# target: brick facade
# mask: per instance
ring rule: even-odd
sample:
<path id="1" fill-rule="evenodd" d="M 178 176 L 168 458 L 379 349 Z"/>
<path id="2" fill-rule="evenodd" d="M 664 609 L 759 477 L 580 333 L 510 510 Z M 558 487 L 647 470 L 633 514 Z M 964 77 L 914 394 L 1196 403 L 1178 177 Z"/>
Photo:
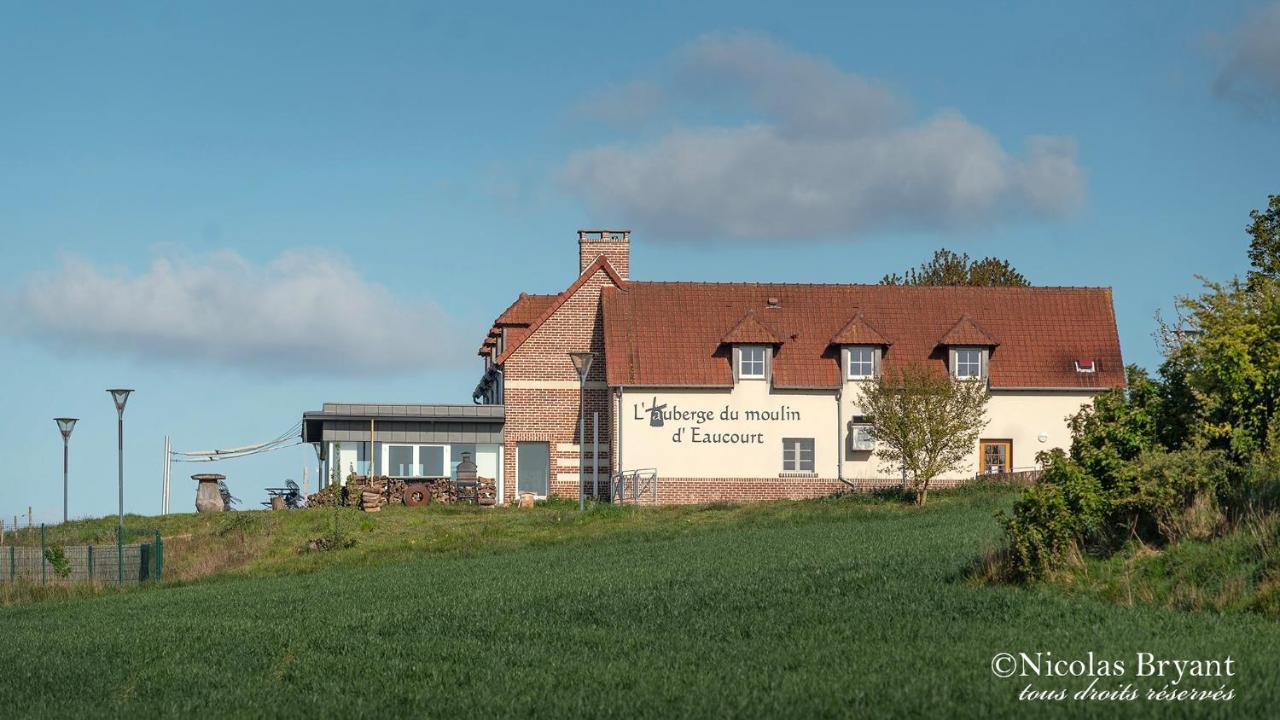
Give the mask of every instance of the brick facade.
<path id="1" fill-rule="evenodd" d="M 833 346 L 868 344 L 881 347 L 885 365 L 923 359 L 947 373 L 946 353 L 937 351 L 943 339 L 988 344 L 990 385 L 1007 387 L 989 437 L 1009 439 L 1017 447 L 1040 447 L 1052 433 L 1065 434 L 1061 418 L 1078 410 L 1091 394 L 1122 383 L 1122 365 L 1109 290 L 1098 288 L 923 288 L 890 286 L 729 283 L 660 283 L 631 281 L 628 230 L 580 230 L 577 279 L 557 295 L 522 295 L 498 317 L 479 351 L 487 366 L 475 397 L 505 404 L 502 502 L 517 500 L 520 476 L 517 447 L 525 441 L 548 444 L 548 493 L 573 499 L 578 493 L 580 408 L 586 424 L 586 481 L 591 483 L 592 416 L 599 413 L 601 494 L 607 493 L 613 473 L 665 463 L 676 477 L 659 477 L 659 503 L 800 499 L 897 486 L 899 481 L 836 449 L 845 441 L 838 422 L 860 415 L 839 392 L 848 382 Z M 781 444 L 768 455 L 726 448 L 722 455 L 674 457 L 664 438 L 623 446 L 624 468 L 616 465 L 620 428 L 614 405 L 637 388 L 664 388 L 668 396 L 695 395 L 712 389 L 749 410 L 789 403 L 806 405 L 807 433 L 793 436 L 819 440 L 815 456 L 831 460 L 811 467 L 822 476 L 778 474 L 784 463 Z M 771 344 L 768 396 L 757 399 L 736 382 L 725 343 Z M 584 351 L 595 354 L 583 400 L 579 400 L 579 378 L 568 353 Z M 1087 358 L 1096 370 L 1082 374 L 1068 358 Z M 934 487 L 953 486 L 962 480 L 935 480 Z M 830 433 L 830 448 L 821 448 L 823 433 Z M 622 425 L 646 420 L 626 415 Z M 605 358 L 606 337 L 614 356 Z"/>
<path id="2" fill-rule="evenodd" d="M 600 256 L 604 256 L 618 275 L 624 280 L 629 279 L 630 252 L 629 231 L 594 231 L 584 230 L 579 232 L 579 275 Z"/>
<path id="3" fill-rule="evenodd" d="M 658 504 L 687 504 L 717 502 L 744 502 L 787 499 L 796 500 L 824 497 L 853 490 L 865 492 L 902 486 L 900 482 L 883 478 L 850 480 L 848 484 L 837 479 L 800 477 L 790 478 L 676 478 L 658 477 Z M 966 480 L 934 480 L 929 488 L 934 489 L 958 487 Z M 649 503 L 649 497 L 641 497 L 641 503 Z"/>
<path id="4" fill-rule="evenodd" d="M 506 420 L 504 427 L 504 500 L 510 501 L 516 498 L 518 478 L 516 463 L 517 443 L 533 441 L 548 443 L 550 452 L 550 493 L 575 498 L 578 492 L 576 478 L 578 457 L 579 379 L 569 356 L 569 352 L 590 351 L 596 355 L 588 377 L 584 400 L 587 445 L 584 460 L 590 464 L 593 413 L 600 413 L 600 444 L 608 445 L 612 434 L 610 393 L 606 387 L 602 321 L 600 310 L 600 290 L 617 284 L 604 268 L 596 265 L 588 269 L 590 274 L 504 362 Z M 608 453 L 601 452 L 601 479 L 608 480 L 611 466 Z M 558 478 L 562 475 L 575 475 L 573 480 Z"/>

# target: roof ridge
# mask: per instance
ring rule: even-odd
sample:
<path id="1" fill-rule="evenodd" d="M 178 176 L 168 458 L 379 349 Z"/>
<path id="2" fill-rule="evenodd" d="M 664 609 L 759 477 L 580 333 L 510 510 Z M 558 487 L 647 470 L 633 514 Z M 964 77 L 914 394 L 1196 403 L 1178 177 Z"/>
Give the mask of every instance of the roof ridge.
<path id="1" fill-rule="evenodd" d="M 1009 286 L 930 285 L 890 285 L 878 283 L 834 283 L 743 281 L 653 281 L 629 280 L 627 284 L 643 285 L 734 286 L 781 287 L 880 288 L 913 291 L 970 290 L 979 291 L 1014 291 L 1018 292 L 1052 290 L 1113 290 L 1113 286 L 1069 285 Z"/>

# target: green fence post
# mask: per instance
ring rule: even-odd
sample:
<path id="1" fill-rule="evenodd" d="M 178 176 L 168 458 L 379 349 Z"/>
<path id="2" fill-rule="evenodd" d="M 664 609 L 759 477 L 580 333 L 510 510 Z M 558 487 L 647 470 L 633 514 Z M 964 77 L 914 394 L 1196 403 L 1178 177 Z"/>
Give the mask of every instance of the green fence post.
<path id="1" fill-rule="evenodd" d="M 157 529 L 155 533 L 155 581 L 162 581 L 163 563 L 163 545 L 160 533 Z"/>
<path id="2" fill-rule="evenodd" d="M 44 523 L 41 524 L 41 549 L 40 553 L 41 563 L 41 580 L 42 586 L 46 581 L 46 528 Z"/>
<path id="3" fill-rule="evenodd" d="M 117 554 L 118 576 L 118 583 L 123 586 L 124 578 L 123 549 L 123 525 L 117 527 Z"/>
<path id="4" fill-rule="evenodd" d="M 88 578 L 91 583 L 95 581 L 94 562 L 94 550 L 93 545 L 89 544 L 87 549 L 88 559 Z"/>

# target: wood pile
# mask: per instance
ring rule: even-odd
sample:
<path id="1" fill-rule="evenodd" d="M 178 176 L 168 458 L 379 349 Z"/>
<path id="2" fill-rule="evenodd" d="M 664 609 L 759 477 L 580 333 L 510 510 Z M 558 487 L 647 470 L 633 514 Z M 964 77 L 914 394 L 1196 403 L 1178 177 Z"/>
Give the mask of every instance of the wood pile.
<path id="1" fill-rule="evenodd" d="M 386 499 L 383 493 L 370 489 L 366 489 L 361 492 L 361 501 L 360 506 L 363 511 L 368 512 L 379 512 Z"/>
<path id="2" fill-rule="evenodd" d="M 346 486 L 331 485 L 317 492 L 307 496 L 307 507 L 329 507 L 342 506 L 359 507 L 367 512 L 377 512 L 386 504 L 403 504 L 407 481 L 377 475 L 371 479 L 365 476 L 353 476 L 348 478 Z M 431 503 L 452 503 L 457 501 L 456 486 L 446 478 L 422 478 L 409 481 L 418 487 L 426 486 Z M 497 504 L 496 480 L 488 478 L 478 478 L 478 505 L 483 506 L 493 506 Z"/>
<path id="3" fill-rule="evenodd" d="M 496 505 L 497 500 L 496 485 L 496 481 L 488 478 L 478 478 L 478 496 L 477 504 L 481 506 L 490 507 Z"/>

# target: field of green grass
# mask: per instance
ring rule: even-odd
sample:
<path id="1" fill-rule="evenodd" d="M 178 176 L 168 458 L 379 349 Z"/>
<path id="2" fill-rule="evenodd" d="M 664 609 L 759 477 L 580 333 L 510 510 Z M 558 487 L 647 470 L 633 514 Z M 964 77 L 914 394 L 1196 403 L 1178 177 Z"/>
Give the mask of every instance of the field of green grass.
<path id="1" fill-rule="evenodd" d="M 6 717 L 176 716 L 653 717 L 1009 717 L 1070 712 L 1107 716 L 1271 716 L 1280 695 L 1280 626 L 1257 613 L 1187 613 L 1140 605 L 1130 607 L 1039 589 L 985 586 L 968 579 L 968 568 L 999 534 L 991 512 L 1012 503 L 1012 490 L 988 487 L 938 493 L 924 510 L 870 497 L 654 510 L 600 507 L 582 517 L 566 506 L 484 511 L 472 508 L 392 509 L 377 515 L 342 514 L 340 523 L 357 543 L 349 549 L 299 554 L 297 549 L 332 525 L 332 510 L 158 518 L 166 537 L 166 565 L 186 581 L 100 596 L 23 602 L 0 608 L 0 704 Z M 1235 689 L 1230 703 L 1146 701 L 1106 704 L 1018 702 L 1018 692 L 1031 680 L 994 678 L 990 663 L 995 653 L 1041 651 L 1059 658 L 1119 658 L 1131 669 L 1138 651 L 1176 659 L 1233 657 L 1238 673 L 1224 681 L 1183 680 L 1182 688 Z M 61 529 L 60 543 L 97 536 L 96 520 Z M 1037 687 L 1081 689 L 1088 683 L 1069 678 L 1037 681 Z M 1136 687 L 1160 689 L 1168 680 L 1129 678 Z"/>

